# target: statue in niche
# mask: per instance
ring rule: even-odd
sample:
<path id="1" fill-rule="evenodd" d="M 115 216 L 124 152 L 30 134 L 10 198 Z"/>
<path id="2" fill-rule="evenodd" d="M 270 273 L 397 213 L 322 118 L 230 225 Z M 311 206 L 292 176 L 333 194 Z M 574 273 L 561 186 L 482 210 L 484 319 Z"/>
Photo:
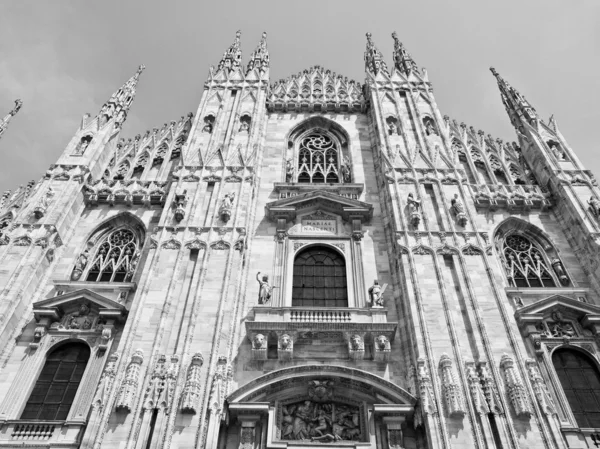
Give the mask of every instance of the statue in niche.
<path id="1" fill-rule="evenodd" d="M 269 284 L 268 275 L 263 275 L 261 279 L 261 274 L 262 273 L 258 272 L 256 278 L 259 283 L 259 294 L 258 303 L 261 305 L 265 305 L 269 303 L 272 295 L 272 291 L 274 287 Z"/>
<path id="2" fill-rule="evenodd" d="M 559 161 L 564 161 L 565 159 L 565 155 L 564 153 L 555 142 L 551 141 L 549 144 L 551 150 L 555 156 Z"/>
<path id="3" fill-rule="evenodd" d="M 249 133 L 250 129 L 249 118 L 245 119 L 241 119 L 240 128 L 239 127 L 239 132 L 244 132 Z"/>
<path id="4" fill-rule="evenodd" d="M 343 157 L 343 162 L 341 166 L 341 170 L 342 178 L 345 183 L 350 183 L 351 181 L 350 162 L 347 156 Z"/>
<path id="5" fill-rule="evenodd" d="M 591 196 L 589 200 L 588 199 L 588 203 L 594 216 L 599 217 L 600 215 L 600 202 L 595 196 Z"/>
<path id="6" fill-rule="evenodd" d="M 425 120 L 426 134 L 429 136 L 433 135 L 437 135 L 437 132 L 434 126 L 433 121 L 432 119 L 427 119 Z"/>
<path id="7" fill-rule="evenodd" d="M 74 155 L 82 155 L 84 154 L 92 139 L 92 137 L 90 136 L 85 136 L 83 137 L 82 137 L 75 150 Z"/>
<path id="8" fill-rule="evenodd" d="M 391 121 L 389 124 L 389 135 L 398 134 L 398 127 L 394 121 Z"/>
<path id="9" fill-rule="evenodd" d="M 286 440 L 313 441 L 326 443 L 338 441 L 359 441 L 361 436 L 360 423 L 360 413 L 358 407 L 333 402 L 319 403 L 307 400 L 302 402 L 282 406 L 282 418 L 281 439 Z"/>
<path id="10" fill-rule="evenodd" d="M 294 174 L 294 166 L 291 158 L 286 161 L 286 182 L 293 182 Z"/>
<path id="11" fill-rule="evenodd" d="M 387 284 L 380 286 L 377 279 L 375 279 L 374 284 L 370 287 L 368 291 L 370 299 L 370 307 L 375 308 L 383 307 L 384 304 L 383 295 L 387 286 Z"/>
<path id="12" fill-rule="evenodd" d="M 202 132 L 209 133 L 209 134 L 212 133 L 213 129 L 214 117 L 210 116 L 206 116 L 204 120 L 205 124 L 202 130 Z"/>

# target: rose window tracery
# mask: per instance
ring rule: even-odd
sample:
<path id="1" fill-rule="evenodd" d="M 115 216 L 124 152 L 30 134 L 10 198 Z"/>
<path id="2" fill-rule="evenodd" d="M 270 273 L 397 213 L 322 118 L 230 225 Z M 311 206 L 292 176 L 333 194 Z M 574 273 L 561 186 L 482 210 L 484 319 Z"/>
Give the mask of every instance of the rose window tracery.
<path id="1" fill-rule="evenodd" d="M 300 141 L 298 160 L 298 182 L 309 183 L 335 183 L 339 182 L 339 151 L 333 139 L 327 135 L 314 133 L 306 136 Z"/>
<path id="2" fill-rule="evenodd" d="M 130 278 L 135 268 L 135 264 L 134 260 L 138 250 L 137 240 L 133 232 L 128 229 L 120 229 L 110 233 L 106 239 L 100 244 L 88 272 L 87 281 L 114 282 L 122 282 Z"/>
<path id="3" fill-rule="evenodd" d="M 508 278 L 515 287 L 555 287 L 555 283 L 549 268 L 541 251 L 528 239 L 520 235 L 513 234 L 507 237 L 504 241 L 503 251 Z"/>

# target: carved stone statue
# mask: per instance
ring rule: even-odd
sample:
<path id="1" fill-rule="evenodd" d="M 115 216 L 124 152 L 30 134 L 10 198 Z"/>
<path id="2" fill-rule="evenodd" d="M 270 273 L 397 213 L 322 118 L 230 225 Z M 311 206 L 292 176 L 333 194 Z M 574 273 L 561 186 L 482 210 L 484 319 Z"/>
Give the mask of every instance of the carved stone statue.
<path id="1" fill-rule="evenodd" d="M 242 120 L 240 124 L 239 132 L 244 132 L 248 133 L 250 129 L 249 123 L 245 120 Z"/>
<path id="2" fill-rule="evenodd" d="M 420 211 L 421 205 L 421 201 L 414 198 L 413 193 L 409 193 L 407 199 L 407 203 L 409 214 L 409 219 L 413 227 L 418 227 L 421 219 L 421 215 Z"/>
<path id="3" fill-rule="evenodd" d="M 395 122 L 393 122 L 393 121 L 389 123 L 389 135 L 398 134 L 398 127 Z"/>
<path id="4" fill-rule="evenodd" d="M 219 211 L 219 214 L 223 222 L 227 222 L 230 218 L 233 205 L 233 202 L 235 198 L 235 193 L 229 193 L 231 194 L 226 194 L 221 203 Z"/>
<path id="5" fill-rule="evenodd" d="M 286 161 L 286 182 L 293 182 L 294 174 L 294 166 L 291 158 Z"/>
<path id="6" fill-rule="evenodd" d="M 374 284 L 370 287 L 368 291 L 370 299 L 370 303 L 371 307 L 383 307 L 384 304 L 383 295 L 384 292 L 387 287 L 387 283 L 380 287 L 378 280 L 374 279 Z"/>
<path id="7" fill-rule="evenodd" d="M 430 119 L 431 120 L 427 120 L 425 124 L 426 128 L 426 131 L 427 135 L 437 135 L 437 131 L 436 131 L 432 120 Z"/>
<path id="8" fill-rule="evenodd" d="M 252 341 L 253 350 L 254 349 L 262 349 L 267 346 L 266 345 L 266 339 L 264 335 L 262 334 L 259 334 L 255 335 Z"/>
<path id="9" fill-rule="evenodd" d="M 465 212 L 465 208 L 464 204 L 457 193 L 456 193 L 451 201 L 451 210 L 455 213 L 458 223 L 463 227 L 467 224 L 468 220 L 467 216 Z"/>
<path id="10" fill-rule="evenodd" d="M 552 142 L 551 144 L 550 142 L 550 148 L 551 150 L 555 156 L 559 161 L 564 161 L 565 159 L 565 155 L 563 151 L 561 151 L 561 150 L 556 143 Z"/>
<path id="11" fill-rule="evenodd" d="M 345 183 L 350 183 L 351 181 L 350 162 L 347 156 L 343 158 L 343 162 L 341 166 L 341 170 L 342 178 Z"/>
<path id="12" fill-rule="evenodd" d="M 187 201 L 187 189 L 183 189 L 177 191 L 174 198 L 175 208 L 174 217 L 177 222 L 180 222 L 185 216 L 185 208 Z"/>
<path id="13" fill-rule="evenodd" d="M 268 275 L 263 275 L 261 280 L 261 274 L 259 271 L 256 278 L 259 283 L 259 294 L 258 303 L 262 305 L 268 304 L 271 298 L 273 287 L 269 284 L 268 279 Z"/>
<path id="14" fill-rule="evenodd" d="M 560 280 L 563 285 L 566 286 L 569 284 L 569 279 L 565 271 L 564 267 L 562 263 L 559 258 L 554 258 L 551 262 L 551 266 L 552 266 L 556 274 Z"/>
<path id="15" fill-rule="evenodd" d="M 589 206 L 590 204 L 590 208 L 595 217 L 599 217 L 600 215 L 600 202 L 595 196 L 591 196 L 589 200 L 588 201 Z"/>
<path id="16" fill-rule="evenodd" d="M 71 280 L 75 281 L 79 280 L 88 262 L 89 253 L 88 250 L 84 250 L 77 259 L 71 276 Z"/>
<path id="17" fill-rule="evenodd" d="M 387 349 L 389 349 L 389 340 L 386 336 L 382 335 L 381 335 L 376 338 L 375 343 L 376 346 L 378 350 L 383 351 Z"/>
<path id="18" fill-rule="evenodd" d="M 55 194 L 51 186 L 46 191 L 41 197 L 38 203 L 34 209 L 34 216 L 38 219 L 42 218 L 45 214 L 50 203 Z"/>
<path id="19" fill-rule="evenodd" d="M 213 126 L 214 118 L 213 118 L 210 116 L 209 116 L 204 119 L 205 124 L 202 130 L 202 132 L 205 132 L 210 134 L 213 130 Z"/>
<path id="20" fill-rule="evenodd" d="M 291 338 L 288 334 L 283 334 L 285 335 L 282 335 L 279 341 L 280 347 L 281 349 L 285 350 L 289 348 L 293 342 Z"/>

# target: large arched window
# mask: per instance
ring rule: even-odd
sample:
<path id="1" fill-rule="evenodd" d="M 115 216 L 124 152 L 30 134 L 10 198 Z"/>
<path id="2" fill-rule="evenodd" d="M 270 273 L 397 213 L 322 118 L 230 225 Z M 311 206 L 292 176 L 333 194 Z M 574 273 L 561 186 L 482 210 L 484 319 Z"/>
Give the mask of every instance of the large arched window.
<path id="1" fill-rule="evenodd" d="M 294 262 L 292 306 L 307 307 L 348 307 L 348 302 L 345 261 L 343 257 L 333 249 L 321 246 L 308 248 L 297 255 Z"/>
<path id="2" fill-rule="evenodd" d="M 516 287 L 556 287 L 556 282 L 552 274 L 543 252 L 535 243 L 523 235 L 514 233 L 505 237 L 502 246 L 502 251 L 509 281 Z M 562 271 L 562 264 L 560 268 Z"/>
<path id="3" fill-rule="evenodd" d="M 301 138 L 298 149 L 298 182 L 303 183 L 336 183 L 340 181 L 340 157 L 338 145 L 334 139 L 328 134 L 317 132 L 313 132 Z"/>
<path id="4" fill-rule="evenodd" d="M 138 240 L 135 234 L 132 230 L 125 228 L 119 228 L 111 232 L 104 236 L 97 246 L 89 267 L 86 280 L 98 282 L 123 282 L 130 279 L 135 269 L 135 258 L 138 254 Z"/>
<path id="5" fill-rule="evenodd" d="M 552 357 L 553 364 L 569 404 L 579 427 L 584 428 L 600 428 L 600 374 L 591 359 L 578 351 L 563 348 L 555 350 Z"/>
<path id="6" fill-rule="evenodd" d="M 21 420 L 66 420 L 87 364 L 90 354 L 90 348 L 84 343 L 70 343 L 53 350 L 49 355 L 21 416 Z"/>

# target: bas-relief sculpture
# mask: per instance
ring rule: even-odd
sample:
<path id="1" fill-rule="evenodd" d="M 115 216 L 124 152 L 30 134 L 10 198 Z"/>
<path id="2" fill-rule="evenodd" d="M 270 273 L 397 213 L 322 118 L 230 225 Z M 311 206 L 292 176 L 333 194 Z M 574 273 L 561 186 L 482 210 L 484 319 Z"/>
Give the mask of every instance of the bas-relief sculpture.
<path id="1" fill-rule="evenodd" d="M 319 403 L 308 400 L 282 406 L 281 440 L 295 440 L 319 442 L 354 441 L 360 441 L 361 434 L 359 418 L 360 411 L 358 407 L 334 402 Z"/>
<path id="2" fill-rule="evenodd" d="M 389 66 L 369 33 L 364 55 L 366 72 L 364 85 L 317 65 L 280 81 L 269 80 L 270 62 L 265 33 L 244 68 L 239 31 L 217 66 L 211 67 L 197 116 L 188 115 L 128 140 L 118 137 L 135 95 L 143 65 L 93 116 L 86 113 L 70 144 L 40 180 L 0 196 L 0 272 L 5 290 L 0 306 L 0 341 L 5 347 L 0 375 L 7 398 L 0 398 L 0 446 L 19 447 L 26 441 L 65 439 L 66 447 L 113 447 L 120 444 L 191 446 L 212 449 L 247 449 L 279 444 L 357 447 L 374 441 L 379 447 L 433 449 L 456 437 L 467 447 L 517 445 L 522 437 L 535 449 L 565 441 L 564 428 L 590 445 L 587 431 L 555 374 L 551 351 L 576 350 L 597 358 L 598 235 L 600 198 L 593 175 L 582 168 L 553 120 L 543 122 L 529 102 L 492 69 L 520 142 L 510 144 L 440 115 L 429 80 L 394 34 L 393 64 Z M 19 419 L 30 393 L 14 386 L 12 379 L 34 386 L 51 347 L 78 341 L 89 343 L 93 353 L 72 408 L 76 420 L 34 425 Z M 336 265 L 315 259 L 316 285 L 306 276 L 294 280 L 296 255 L 321 245 L 337 253 Z M 454 290 L 461 295 L 475 327 L 452 318 Z M 75 296 L 74 302 L 48 309 L 29 307 L 52 297 L 59 301 Z M 312 305 L 294 305 L 289 291 L 303 289 Z M 301 378 L 313 365 L 321 369 L 315 378 L 298 387 Z M 0 137 L 20 108 L 20 102 L 0 123 Z M 553 301 L 562 305 L 542 312 L 531 309 Z M 339 302 L 334 306 L 317 290 L 325 289 Z M 254 392 L 233 400 L 249 384 Z M 270 379 L 286 377 L 274 391 Z M 334 391 L 344 381 L 346 391 Z"/>

